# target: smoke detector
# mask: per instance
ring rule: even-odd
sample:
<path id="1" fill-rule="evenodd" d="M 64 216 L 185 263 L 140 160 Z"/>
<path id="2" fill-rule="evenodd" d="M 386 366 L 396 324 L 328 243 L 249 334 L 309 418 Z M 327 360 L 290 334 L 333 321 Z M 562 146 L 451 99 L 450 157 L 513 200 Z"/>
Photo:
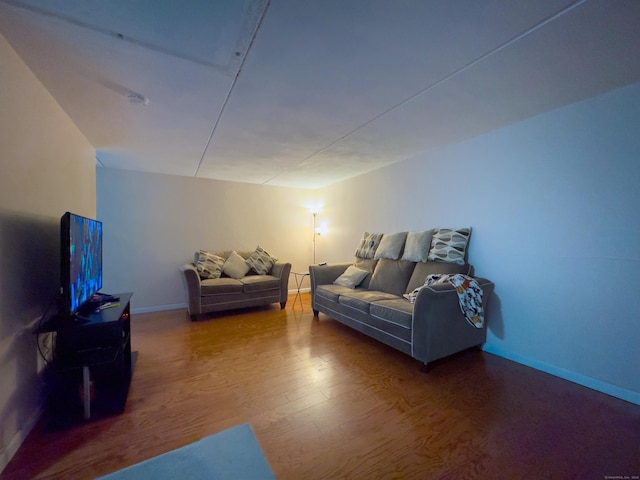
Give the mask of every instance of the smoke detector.
<path id="1" fill-rule="evenodd" d="M 127 99 L 130 103 L 146 107 L 149 103 L 149 99 L 143 95 L 133 92 L 129 92 L 125 95 Z"/>

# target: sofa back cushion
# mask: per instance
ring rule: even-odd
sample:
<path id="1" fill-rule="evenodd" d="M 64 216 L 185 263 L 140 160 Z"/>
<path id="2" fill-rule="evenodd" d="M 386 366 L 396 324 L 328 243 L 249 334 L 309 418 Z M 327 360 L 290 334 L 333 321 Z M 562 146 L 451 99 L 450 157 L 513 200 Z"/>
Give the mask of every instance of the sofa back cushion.
<path id="1" fill-rule="evenodd" d="M 215 252 L 215 254 L 225 259 L 225 260 L 228 259 L 231 254 L 235 252 L 241 256 L 246 260 L 253 252 L 254 251 L 236 250 L 228 250 L 224 251 L 221 251 Z"/>
<path id="2" fill-rule="evenodd" d="M 404 293 L 410 293 L 415 289 L 424 285 L 427 276 L 431 274 L 463 274 L 473 276 L 473 267 L 469 264 L 462 265 L 454 263 L 448 263 L 436 261 L 429 261 L 425 262 L 420 262 L 416 264 L 411 277 Z"/>
<path id="3" fill-rule="evenodd" d="M 379 260 L 375 268 L 373 275 L 369 284 L 369 290 L 373 290 L 385 292 L 400 296 L 406 291 L 407 285 L 414 269 L 415 263 L 401 260 L 392 260 L 383 258 Z"/>

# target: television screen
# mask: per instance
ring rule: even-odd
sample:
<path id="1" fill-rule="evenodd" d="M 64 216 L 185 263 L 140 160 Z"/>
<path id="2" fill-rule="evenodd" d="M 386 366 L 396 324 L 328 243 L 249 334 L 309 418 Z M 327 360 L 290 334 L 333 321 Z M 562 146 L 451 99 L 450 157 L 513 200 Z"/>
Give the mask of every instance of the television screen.
<path id="1" fill-rule="evenodd" d="M 71 213 L 67 211 L 61 219 L 61 287 L 63 310 L 62 314 L 73 315 L 86 303 L 88 299 L 102 288 L 102 222 Z"/>

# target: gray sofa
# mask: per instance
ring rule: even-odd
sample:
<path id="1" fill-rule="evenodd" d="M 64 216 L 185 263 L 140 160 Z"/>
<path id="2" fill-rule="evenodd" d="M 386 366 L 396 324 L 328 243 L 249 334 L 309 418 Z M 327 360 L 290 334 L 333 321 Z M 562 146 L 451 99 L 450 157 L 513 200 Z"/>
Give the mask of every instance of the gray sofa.
<path id="1" fill-rule="evenodd" d="M 266 305 L 273 303 L 279 303 L 282 310 L 285 306 L 287 301 L 289 277 L 292 264 L 276 262 L 266 274 L 260 275 L 251 270 L 242 278 L 232 278 L 222 273 L 221 278 L 201 278 L 195 263 L 187 263 L 180 267 L 182 272 L 188 299 L 188 311 L 192 320 L 197 320 L 199 314 Z M 226 259 L 231 255 L 232 251 L 215 252 L 216 255 Z M 248 259 L 253 251 L 237 251 L 244 259 Z"/>
<path id="2" fill-rule="evenodd" d="M 353 264 L 349 263 L 310 266 L 312 306 L 314 315 L 318 316 L 320 312 L 340 322 L 411 356 L 426 365 L 433 361 L 472 347 L 482 345 L 486 337 L 486 321 L 483 328 L 477 328 L 469 323 L 462 313 L 456 289 L 448 283 L 420 288 L 413 303 L 403 296 L 424 285 L 427 274 L 451 274 L 460 273 L 473 277 L 474 271 L 472 265 L 433 261 L 415 262 L 389 258 L 369 259 L 357 258 L 354 266 L 370 272 L 361 284 L 354 288 L 333 283 Z M 475 278 L 482 290 L 485 311 L 495 285 L 485 278 Z"/>

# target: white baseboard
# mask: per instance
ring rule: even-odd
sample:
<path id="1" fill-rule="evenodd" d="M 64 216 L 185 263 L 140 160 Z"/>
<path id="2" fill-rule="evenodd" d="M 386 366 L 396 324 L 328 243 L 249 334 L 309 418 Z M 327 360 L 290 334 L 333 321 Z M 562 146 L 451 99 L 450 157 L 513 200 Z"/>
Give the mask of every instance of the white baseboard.
<path id="1" fill-rule="evenodd" d="M 0 451 L 0 473 L 5 469 L 8 464 L 25 440 L 44 412 L 44 408 L 41 407 L 28 419 L 20 430 L 15 433 L 4 449 Z"/>
<path id="2" fill-rule="evenodd" d="M 146 313 L 170 310 L 175 310 L 180 309 L 187 308 L 187 303 L 178 303 L 180 304 L 158 305 L 156 306 L 142 307 L 131 309 L 131 314 Z"/>
<path id="3" fill-rule="evenodd" d="M 178 303 L 180 304 L 159 305 L 144 307 L 135 308 L 131 309 L 131 313 L 134 314 L 149 313 L 161 311 L 183 309 L 187 309 L 187 303 Z M 288 290 L 289 295 L 297 295 L 297 288 L 292 290 Z M 301 288 L 300 293 L 310 292 L 310 288 Z"/>
<path id="4" fill-rule="evenodd" d="M 288 290 L 288 294 L 291 295 L 295 295 L 299 292 L 298 291 L 297 289 L 291 289 L 293 290 Z M 310 288 L 308 287 L 304 288 L 300 288 L 300 293 L 303 293 L 310 292 Z"/>
<path id="5" fill-rule="evenodd" d="M 597 391 L 610 395 L 635 404 L 640 405 L 640 393 L 633 391 L 571 371 L 543 362 L 531 358 L 525 357 L 489 344 L 485 344 L 482 349 L 487 352 L 550 374 Z"/>

